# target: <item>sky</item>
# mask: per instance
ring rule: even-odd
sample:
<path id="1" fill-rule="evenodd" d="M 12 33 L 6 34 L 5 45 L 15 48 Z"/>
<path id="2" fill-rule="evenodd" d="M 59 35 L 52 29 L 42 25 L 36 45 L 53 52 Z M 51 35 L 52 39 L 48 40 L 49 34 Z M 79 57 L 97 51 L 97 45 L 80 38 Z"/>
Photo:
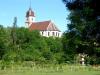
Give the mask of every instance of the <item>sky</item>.
<path id="1" fill-rule="evenodd" d="M 44 21 L 49 20 L 50 20 L 54 23 L 55 23 L 56 26 L 63 32 L 67 30 L 67 26 L 68 20 L 65 19 L 68 17 L 69 12 L 66 8 L 63 2 L 61 1 L 63 0 L 31 0 L 31 7 L 35 14 L 36 18 L 36 22 Z M 0 24 L 6 27 L 12 26 L 14 21 L 13 21 L 15 16 L 16 18 L 17 16 L 17 26 L 22 27 L 26 26 L 25 25 L 26 16 L 25 18 L 26 13 L 28 10 L 30 6 L 30 0 L 0 0 Z"/>

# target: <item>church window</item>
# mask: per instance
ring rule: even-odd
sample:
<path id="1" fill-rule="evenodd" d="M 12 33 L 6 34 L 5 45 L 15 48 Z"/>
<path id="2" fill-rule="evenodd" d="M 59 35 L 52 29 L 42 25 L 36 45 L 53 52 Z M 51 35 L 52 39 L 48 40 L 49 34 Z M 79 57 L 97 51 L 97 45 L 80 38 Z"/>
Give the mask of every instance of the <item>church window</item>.
<path id="1" fill-rule="evenodd" d="M 27 20 L 28 22 L 28 17 Z"/>
<path id="2" fill-rule="evenodd" d="M 53 31 L 52 33 L 53 37 L 55 34 Z"/>
<path id="3" fill-rule="evenodd" d="M 48 37 L 50 35 L 49 31 L 48 33 Z"/>
<path id="4" fill-rule="evenodd" d="M 43 31 L 42 34 L 43 36 Z"/>
<path id="5" fill-rule="evenodd" d="M 58 36 L 59 38 L 59 34 L 58 32 Z"/>
<path id="6" fill-rule="evenodd" d="M 56 35 L 57 37 L 57 33 L 56 31 Z"/>

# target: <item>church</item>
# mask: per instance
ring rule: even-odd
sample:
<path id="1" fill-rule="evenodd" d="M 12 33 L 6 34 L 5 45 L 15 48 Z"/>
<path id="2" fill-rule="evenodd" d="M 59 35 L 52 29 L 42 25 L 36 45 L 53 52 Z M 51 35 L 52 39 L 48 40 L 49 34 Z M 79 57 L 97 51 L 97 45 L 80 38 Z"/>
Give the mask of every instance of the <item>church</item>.
<path id="1" fill-rule="evenodd" d="M 57 27 L 51 20 L 39 22 L 36 22 L 35 19 L 36 17 L 34 12 L 31 7 L 30 7 L 28 11 L 26 13 L 26 22 L 25 22 L 27 29 L 28 27 L 30 31 L 31 30 L 32 31 L 33 30 L 37 30 L 41 32 L 39 33 L 43 36 L 48 37 L 61 37 L 61 32 Z"/>

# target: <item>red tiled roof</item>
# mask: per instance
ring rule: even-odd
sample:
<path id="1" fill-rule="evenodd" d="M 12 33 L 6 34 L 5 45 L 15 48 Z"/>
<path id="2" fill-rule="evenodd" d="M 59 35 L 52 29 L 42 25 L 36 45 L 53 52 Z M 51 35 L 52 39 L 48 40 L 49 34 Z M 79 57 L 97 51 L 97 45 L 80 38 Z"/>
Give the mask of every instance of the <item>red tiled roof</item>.
<path id="1" fill-rule="evenodd" d="M 38 30 L 42 31 L 43 30 L 47 30 L 48 24 L 49 26 L 50 21 L 44 21 L 42 22 L 38 22 L 32 23 L 30 27 L 28 28 L 31 30 Z"/>
<path id="2" fill-rule="evenodd" d="M 35 16 L 34 13 L 30 7 L 29 9 L 26 13 L 26 17 L 33 16 Z"/>
<path id="3" fill-rule="evenodd" d="M 50 21 L 45 21 L 41 22 L 36 22 L 32 23 L 30 27 L 28 28 L 31 30 L 35 30 L 44 31 L 48 30 L 49 31 L 61 31 Z"/>

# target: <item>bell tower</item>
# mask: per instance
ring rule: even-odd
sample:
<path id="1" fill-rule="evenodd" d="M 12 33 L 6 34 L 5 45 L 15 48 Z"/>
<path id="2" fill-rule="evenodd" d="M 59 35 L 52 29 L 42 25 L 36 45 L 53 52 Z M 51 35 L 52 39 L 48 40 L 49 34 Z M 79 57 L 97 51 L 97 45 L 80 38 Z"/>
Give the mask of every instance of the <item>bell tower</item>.
<path id="1" fill-rule="evenodd" d="M 26 13 L 26 20 L 25 24 L 26 22 L 26 27 L 28 27 L 29 28 L 34 21 L 35 23 L 35 16 L 33 11 L 32 10 L 31 6 L 31 2 L 30 0 L 30 5 L 29 9 Z"/>

